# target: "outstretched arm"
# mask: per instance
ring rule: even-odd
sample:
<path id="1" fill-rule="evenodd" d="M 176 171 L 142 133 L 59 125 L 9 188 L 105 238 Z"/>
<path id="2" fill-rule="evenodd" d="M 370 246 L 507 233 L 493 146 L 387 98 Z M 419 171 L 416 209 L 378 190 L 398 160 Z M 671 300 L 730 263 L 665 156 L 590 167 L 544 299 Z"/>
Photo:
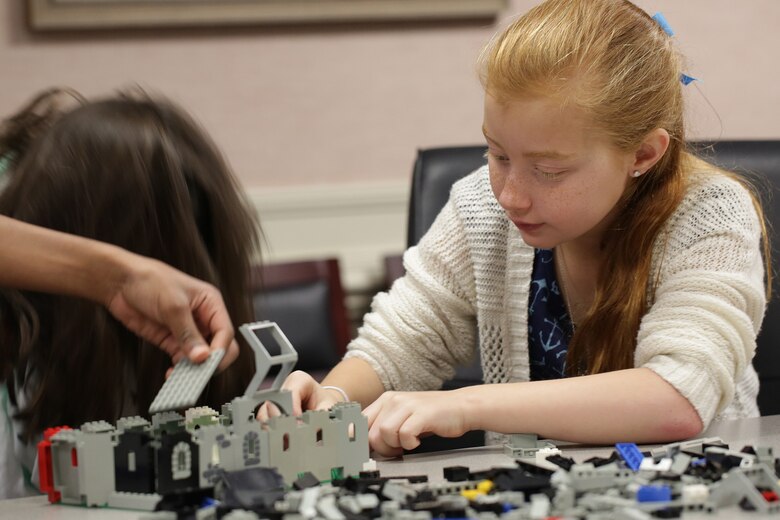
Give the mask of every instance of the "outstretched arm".
<path id="1" fill-rule="evenodd" d="M 169 353 L 175 363 L 185 355 L 197 362 L 204 360 L 212 349 L 227 349 L 221 367 L 226 367 L 237 357 L 238 348 L 234 338 L 234 330 L 219 291 L 213 286 L 189 276 L 161 262 L 131 253 L 115 246 L 42 228 L 0 216 L 0 236 L 4 244 L 0 249 L 0 285 L 14 288 L 79 296 L 102 304 L 130 330 Z M 210 346 L 203 337 L 211 340 Z"/>
<path id="2" fill-rule="evenodd" d="M 480 385 L 442 392 L 387 392 L 365 410 L 370 426 L 369 439 L 372 448 L 384 455 L 397 455 L 403 449 L 412 449 L 418 446 L 420 437 L 433 433 L 447 437 L 457 437 L 471 430 L 481 429 L 506 433 L 531 432 L 548 438 L 586 443 L 608 444 L 618 442 L 657 443 L 674 441 L 697 435 L 704 426 L 695 409 L 675 388 L 649 369 L 637 368 L 595 375 L 545 381 Z"/>

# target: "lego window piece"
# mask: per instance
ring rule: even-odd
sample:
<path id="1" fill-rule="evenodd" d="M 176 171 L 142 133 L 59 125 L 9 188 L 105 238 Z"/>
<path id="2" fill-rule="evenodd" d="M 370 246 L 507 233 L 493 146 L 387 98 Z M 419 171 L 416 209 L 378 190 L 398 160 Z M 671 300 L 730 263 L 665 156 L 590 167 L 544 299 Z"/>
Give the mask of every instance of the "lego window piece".
<path id="1" fill-rule="evenodd" d="M 244 396 L 251 396 L 259 389 L 260 385 L 268 374 L 271 368 L 277 365 L 281 366 L 270 389 L 275 391 L 280 389 L 282 384 L 296 363 L 298 358 L 297 353 L 287 338 L 274 322 L 266 321 L 243 324 L 239 329 L 255 354 L 255 361 L 256 371 L 245 392 Z M 280 352 L 272 356 L 271 352 Z"/>
<path id="2" fill-rule="evenodd" d="M 165 382 L 149 408 L 149 414 L 192 407 L 196 402 L 224 355 L 224 350 L 219 349 L 212 352 L 206 360 L 199 364 L 192 363 L 189 359 L 184 358 L 176 364 L 170 376 Z"/>
<path id="3" fill-rule="evenodd" d="M 180 480 L 190 478 L 192 467 L 190 446 L 184 442 L 180 442 L 175 445 L 172 451 L 172 461 L 171 466 L 173 470 L 172 475 L 174 480 Z"/>
<path id="4" fill-rule="evenodd" d="M 245 465 L 247 466 L 260 463 L 260 440 L 259 436 L 256 432 L 250 431 L 244 436 L 243 447 L 243 456 Z"/>

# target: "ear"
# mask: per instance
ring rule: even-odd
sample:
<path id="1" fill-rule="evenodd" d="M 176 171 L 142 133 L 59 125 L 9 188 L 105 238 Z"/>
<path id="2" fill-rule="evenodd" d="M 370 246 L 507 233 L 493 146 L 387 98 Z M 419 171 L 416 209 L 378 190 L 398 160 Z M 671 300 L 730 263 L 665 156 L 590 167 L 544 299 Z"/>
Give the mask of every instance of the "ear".
<path id="1" fill-rule="evenodd" d="M 645 173 L 659 161 L 666 151 L 670 142 L 670 137 L 667 131 L 662 128 L 656 128 L 647 134 L 634 155 L 634 161 L 630 170 Z"/>

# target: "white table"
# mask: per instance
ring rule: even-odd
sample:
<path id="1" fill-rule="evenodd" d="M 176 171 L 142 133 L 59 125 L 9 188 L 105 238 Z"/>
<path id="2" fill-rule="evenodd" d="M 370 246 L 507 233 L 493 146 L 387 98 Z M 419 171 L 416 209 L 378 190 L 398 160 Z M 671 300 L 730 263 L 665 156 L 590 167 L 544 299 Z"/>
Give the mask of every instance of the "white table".
<path id="1" fill-rule="evenodd" d="M 377 463 L 382 476 L 427 475 L 431 481 L 444 480 L 442 470 L 446 466 L 468 466 L 473 472 L 496 466 L 511 464 L 512 460 L 503 454 L 502 449 L 497 447 L 483 447 L 406 456 L 402 459 L 383 460 Z M 0 519 L 63 520 L 93 520 L 100 519 L 115 520 L 137 518 L 141 513 L 134 511 L 123 511 L 48 504 L 46 497 L 40 496 L 14 500 L 0 501 Z M 773 446 L 776 455 L 780 453 L 780 415 L 714 423 L 699 437 L 720 437 L 734 449 L 739 450 L 745 445 Z M 609 456 L 614 448 L 610 446 L 560 445 L 564 455 L 580 462 L 592 456 Z M 750 519 L 756 520 L 777 517 L 742 511 L 737 508 L 729 508 L 712 515 L 697 513 L 686 513 L 682 518 L 689 519 L 707 518 Z"/>

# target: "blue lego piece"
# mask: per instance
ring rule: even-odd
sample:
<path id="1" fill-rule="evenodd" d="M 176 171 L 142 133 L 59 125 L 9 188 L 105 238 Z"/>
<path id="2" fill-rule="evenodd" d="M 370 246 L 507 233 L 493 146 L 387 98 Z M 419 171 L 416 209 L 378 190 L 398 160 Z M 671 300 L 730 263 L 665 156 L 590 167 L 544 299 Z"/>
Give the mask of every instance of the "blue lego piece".
<path id="1" fill-rule="evenodd" d="M 637 502 L 666 502 L 671 501 L 672 494 L 671 487 L 666 485 L 646 485 L 639 488 L 636 495 Z"/>
<path id="2" fill-rule="evenodd" d="M 619 443 L 615 445 L 616 450 L 629 468 L 634 471 L 638 470 L 644 457 L 640 450 L 638 448 L 636 444 L 632 443 Z"/>

